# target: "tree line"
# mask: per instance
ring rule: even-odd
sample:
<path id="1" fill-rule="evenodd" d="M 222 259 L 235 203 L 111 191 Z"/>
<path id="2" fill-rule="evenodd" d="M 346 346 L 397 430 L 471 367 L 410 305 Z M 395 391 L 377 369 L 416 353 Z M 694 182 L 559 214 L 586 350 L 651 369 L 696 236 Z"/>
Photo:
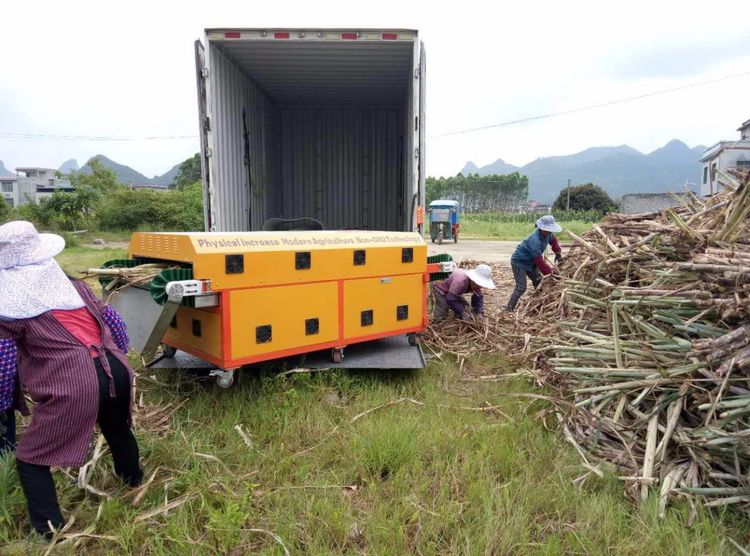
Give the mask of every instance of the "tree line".
<path id="1" fill-rule="evenodd" d="M 528 178 L 516 172 L 508 175 L 498 175 L 480 176 L 476 173 L 465 176 L 461 174 L 453 177 L 427 178 L 425 183 L 427 203 L 439 199 L 449 199 L 459 201 L 464 211 L 471 212 L 504 211 L 516 210 L 525 205 L 528 198 Z"/>
<path id="2" fill-rule="evenodd" d="M 93 160 L 91 164 L 92 174 L 76 173 L 69 176 L 73 188 L 72 192 L 55 191 L 52 196 L 41 200 L 38 204 L 32 202 L 15 208 L 10 207 L 0 198 L 0 223 L 19 219 L 31 221 L 43 229 L 64 232 L 80 230 L 129 231 L 140 229 L 186 231 L 203 229 L 203 197 L 200 179 L 200 162 L 196 155 L 183 162 L 169 191 L 134 190 L 120 183 L 114 171 L 103 167 L 99 161 Z"/>
<path id="3" fill-rule="evenodd" d="M 460 174 L 453 177 L 427 178 L 425 183 L 427 203 L 440 199 L 457 200 L 465 212 L 480 212 L 485 213 L 516 212 L 525 210 L 527 205 L 529 185 L 527 176 L 516 174 L 480 176 L 475 174 L 464 176 Z M 573 211 L 596 212 L 602 215 L 617 210 L 617 203 L 600 187 L 591 183 L 567 187 L 560 192 L 552 207 L 554 211 Z"/>

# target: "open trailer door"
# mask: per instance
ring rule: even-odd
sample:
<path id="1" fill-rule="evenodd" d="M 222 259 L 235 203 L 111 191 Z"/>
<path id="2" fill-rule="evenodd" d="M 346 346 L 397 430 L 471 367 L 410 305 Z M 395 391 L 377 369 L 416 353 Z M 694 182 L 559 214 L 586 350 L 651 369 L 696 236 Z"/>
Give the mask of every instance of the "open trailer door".
<path id="1" fill-rule="evenodd" d="M 214 224 L 210 165 L 211 159 L 211 151 L 208 137 L 211 127 L 211 123 L 208 114 L 207 89 L 208 69 L 206 64 L 204 47 L 200 40 L 195 40 L 195 50 L 196 76 L 199 120 L 199 128 L 201 168 L 204 208 L 204 223 L 206 231 L 214 231 Z"/>

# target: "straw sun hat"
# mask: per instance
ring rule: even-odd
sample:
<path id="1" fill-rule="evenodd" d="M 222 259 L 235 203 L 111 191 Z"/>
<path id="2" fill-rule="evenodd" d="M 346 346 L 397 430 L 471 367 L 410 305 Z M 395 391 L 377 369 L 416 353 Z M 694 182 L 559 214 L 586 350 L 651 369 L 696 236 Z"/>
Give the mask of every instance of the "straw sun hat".
<path id="1" fill-rule="evenodd" d="M 0 318 L 11 319 L 31 318 L 52 309 L 67 310 L 81 308 L 84 304 L 78 292 L 54 259 L 65 247 L 65 241 L 61 236 L 53 234 L 39 234 L 32 223 L 21 221 L 14 221 L 0 226 Z"/>

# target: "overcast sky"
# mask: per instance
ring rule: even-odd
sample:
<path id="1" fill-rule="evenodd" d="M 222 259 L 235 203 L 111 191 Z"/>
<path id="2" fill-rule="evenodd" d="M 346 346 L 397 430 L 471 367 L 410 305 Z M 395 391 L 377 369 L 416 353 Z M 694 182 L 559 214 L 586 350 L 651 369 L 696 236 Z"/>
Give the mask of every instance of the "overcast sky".
<path id="1" fill-rule="evenodd" d="M 197 134 L 193 44 L 206 27 L 402 27 L 419 29 L 428 56 L 427 136 L 576 108 L 750 71 L 750 8 L 747 0 L 727 0 L 711 10 L 706 2 L 671 1 L 587 2 L 449 2 L 449 9 L 436 8 L 437 3 L 382 0 L 377 2 L 275 1 L 149 1 L 109 2 L 8 0 L 3 4 L 3 55 L 0 59 L 0 133 L 20 133 L 97 136 L 179 136 Z M 677 137 L 692 146 L 738 137 L 736 127 L 750 116 L 750 74 L 708 85 L 618 105 L 479 132 L 428 139 L 428 174 L 453 175 L 470 159 L 480 166 L 499 158 L 520 166 L 538 157 L 573 153 L 592 146 L 628 144 L 646 153 Z M 58 167 L 68 157 L 83 162 L 100 152 L 149 176 L 160 174 L 197 151 L 197 139 L 146 141 L 99 141 L 23 140 L 0 137 L 0 158 L 9 169 L 26 165 Z"/>

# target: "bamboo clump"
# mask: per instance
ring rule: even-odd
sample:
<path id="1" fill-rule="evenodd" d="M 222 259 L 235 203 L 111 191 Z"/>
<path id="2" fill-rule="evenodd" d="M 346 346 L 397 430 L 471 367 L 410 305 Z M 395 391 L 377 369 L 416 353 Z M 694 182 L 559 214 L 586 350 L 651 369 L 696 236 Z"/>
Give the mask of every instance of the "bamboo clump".
<path id="1" fill-rule="evenodd" d="M 750 176 L 725 177 L 725 191 L 709 199 L 691 198 L 686 205 L 657 213 L 610 216 L 581 238 L 571 234 L 576 243 L 554 277 L 547 278 L 521 309 L 526 320 L 543 326 L 549 342 L 542 380 L 573 399 L 575 409 L 560 405 L 564 425 L 584 449 L 616 465 L 625 476 L 630 494 L 644 500 L 653 489 L 659 493 L 662 513 L 671 497 L 680 496 L 712 506 L 733 506 L 750 513 Z"/>

